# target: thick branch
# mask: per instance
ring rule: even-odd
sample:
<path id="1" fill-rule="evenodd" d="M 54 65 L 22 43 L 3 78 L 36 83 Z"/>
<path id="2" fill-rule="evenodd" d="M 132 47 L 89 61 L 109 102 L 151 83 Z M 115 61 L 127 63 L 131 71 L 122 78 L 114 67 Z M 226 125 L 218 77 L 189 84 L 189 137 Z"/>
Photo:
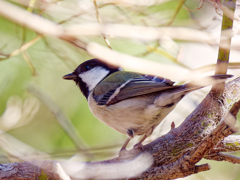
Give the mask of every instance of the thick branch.
<path id="1" fill-rule="evenodd" d="M 145 172 L 141 178 L 142 179 L 148 178 L 148 173 L 152 174 L 151 178 L 152 179 L 161 179 L 165 180 L 169 179 L 173 179 L 181 177 L 185 177 L 188 175 L 194 174 L 196 168 L 195 164 L 201 160 L 204 156 L 205 153 L 211 149 L 221 140 L 225 137 L 235 132 L 235 130 L 233 124 L 235 124 L 235 119 L 231 118 L 231 117 L 227 116 L 225 121 L 224 121 L 215 129 L 212 132 L 208 137 L 192 150 L 184 155 L 184 156 L 175 162 L 170 164 L 158 167 L 156 167 L 149 172 L 148 170 L 147 175 Z M 151 171 L 154 171 L 154 173 L 151 173 Z"/>
<path id="2" fill-rule="evenodd" d="M 45 179 L 66 180 L 70 180 L 70 179 L 64 172 L 59 164 L 49 161 L 46 161 L 42 162 L 37 162 L 39 163 L 34 162 L 30 163 L 30 162 L 17 163 L 7 164 L 0 164 L 0 179 L 3 180 L 7 180 L 26 179 Z"/>
<path id="3" fill-rule="evenodd" d="M 229 136 L 220 141 L 215 147 L 216 148 L 212 149 L 209 155 L 214 154 L 221 152 L 240 151 L 240 135 L 232 135 L 230 136 Z M 235 103 L 234 104 L 231 109 L 230 112 L 235 119 L 239 111 L 240 107 L 240 101 L 239 101 Z"/>

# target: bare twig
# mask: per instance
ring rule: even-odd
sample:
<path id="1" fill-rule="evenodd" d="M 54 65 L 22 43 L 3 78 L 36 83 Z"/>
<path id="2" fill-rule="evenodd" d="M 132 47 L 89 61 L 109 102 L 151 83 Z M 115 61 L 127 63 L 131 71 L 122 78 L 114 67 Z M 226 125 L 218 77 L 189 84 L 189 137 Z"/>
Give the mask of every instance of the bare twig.
<path id="1" fill-rule="evenodd" d="M 206 159 L 218 161 L 227 161 L 234 164 L 240 164 L 240 158 L 232 155 L 229 155 L 221 153 L 217 153 L 213 154 L 207 155 L 204 157 Z"/>
<path id="2" fill-rule="evenodd" d="M 0 58 L 0 62 L 2 60 L 4 60 L 17 55 L 23 51 L 27 50 L 27 49 L 33 45 L 39 40 L 42 38 L 42 35 L 40 35 L 36 37 L 30 41 L 21 46 L 20 48 L 14 51 L 6 57 L 4 58 Z"/>
<path id="3" fill-rule="evenodd" d="M 176 78 L 182 79 L 189 78 L 189 75 L 188 77 L 184 76 L 189 70 L 186 69 L 182 67 L 175 67 L 164 64 L 159 65 L 161 64 L 155 62 L 146 60 L 142 58 L 134 57 L 126 54 L 111 50 L 110 49 L 100 45 L 96 43 L 89 43 L 87 46 L 87 50 L 89 54 L 90 54 L 94 57 L 104 60 L 109 63 L 117 65 L 121 67 L 133 69 L 131 68 L 134 67 L 133 71 L 137 71 L 148 74 L 154 74 L 167 77 L 171 79 L 176 77 L 176 73 L 173 78 L 173 74 L 169 73 L 169 69 L 178 73 L 178 77 Z M 138 66 L 133 66 L 134 64 L 138 64 Z"/>
<path id="4" fill-rule="evenodd" d="M 184 6 L 187 10 L 191 12 L 195 12 L 201 9 L 204 5 L 204 0 L 200 0 L 199 5 L 199 7 L 193 10 L 192 10 L 187 7 L 185 6 L 187 5 Z"/>
<path id="5" fill-rule="evenodd" d="M 215 74 L 226 74 L 228 67 L 230 51 L 230 49 L 224 49 L 220 47 L 219 46 L 219 51 L 218 55 L 217 64 L 215 72 Z M 222 29 L 222 32 L 227 29 L 228 30 L 232 30 L 233 26 L 233 22 L 235 9 L 236 5 L 236 0 L 230 0 L 232 1 L 225 0 L 227 1 L 223 1 L 223 5 L 224 5 L 233 10 L 233 13 L 230 18 L 227 16 L 225 11 L 223 11 L 222 26 L 221 31 Z M 223 92 L 224 87 L 224 83 L 220 83 L 222 84 L 214 85 L 212 89 L 212 90 L 216 91 L 220 93 Z M 229 48 L 231 45 L 231 37 L 226 43 L 225 41 L 222 33 L 221 35 L 220 44 L 227 43 L 228 43 Z"/>
<path id="6" fill-rule="evenodd" d="M 102 20 L 99 14 L 98 8 L 96 0 L 93 0 L 96 12 L 96 16 L 99 24 L 101 25 L 102 24 Z M 104 40 L 107 46 L 111 49 L 112 49 L 110 43 L 107 38 L 106 35 L 102 34 Z"/>
<path id="7" fill-rule="evenodd" d="M 126 38 L 147 40 L 150 41 L 154 41 L 162 37 L 167 36 L 171 37 L 172 39 L 189 41 L 194 42 L 200 42 L 212 44 L 218 45 L 217 44 L 218 35 L 187 28 L 167 27 L 158 28 L 138 26 L 128 25 L 120 25 L 116 24 L 112 25 L 86 24 L 72 26 L 65 28 L 39 16 L 25 11 L 5 1 L 0 1 L 0 14 L 8 19 L 12 20 L 18 24 L 25 26 L 39 33 L 40 34 L 44 34 L 62 38 L 67 39 L 74 36 L 87 36 L 92 35 L 92 36 L 104 34 L 108 35 L 112 35 L 116 37 L 121 37 Z M 231 34 L 226 33 L 225 39 L 228 40 Z"/>
<path id="8" fill-rule="evenodd" d="M 199 74 L 215 70 L 217 65 L 215 64 L 211 64 L 195 69 L 191 70 L 190 73 L 191 75 L 197 73 L 195 74 Z M 240 63 L 236 62 L 234 63 L 229 63 L 228 65 L 228 69 L 240 69 Z"/>
<path id="9" fill-rule="evenodd" d="M 215 148 L 211 151 L 211 153 L 222 152 L 229 152 L 240 151 L 240 135 L 231 135 L 225 138 L 217 144 Z"/>
<path id="10" fill-rule="evenodd" d="M 173 16 L 167 25 L 168 26 L 170 26 L 174 21 L 181 8 L 185 2 L 185 0 L 181 0 L 178 5 L 175 11 Z"/>
<path id="11" fill-rule="evenodd" d="M 31 93 L 37 97 L 54 115 L 63 129 L 68 135 L 71 138 L 75 145 L 78 150 L 84 152 L 84 150 L 87 146 L 79 135 L 75 128 L 73 126 L 71 122 L 64 114 L 58 106 L 52 101 L 50 97 L 49 97 L 43 92 L 41 92 L 40 87 L 36 88 L 35 88 L 32 86 L 31 85 L 28 89 L 30 93 Z"/>
<path id="12" fill-rule="evenodd" d="M 32 63 L 31 59 L 29 55 L 26 51 L 22 51 L 22 55 L 24 59 L 28 65 L 31 71 L 33 76 L 37 76 L 37 73 L 35 68 Z"/>
<path id="13" fill-rule="evenodd" d="M 235 117 L 236 117 L 240 109 L 240 101 L 239 101 L 235 103 L 234 104 L 232 108 L 231 107 L 230 113 Z"/>
<path id="14" fill-rule="evenodd" d="M 10 160 L 15 161 L 13 162 L 20 161 L 32 161 L 36 159 L 40 160 L 44 159 L 45 160 L 49 160 L 50 158 L 51 157 L 47 154 L 35 149 L 28 145 L 24 143 L 12 136 L 0 129 L 0 146 L 2 150 L 6 153 Z M 0 176 L 1 178 L 1 174 Z"/>

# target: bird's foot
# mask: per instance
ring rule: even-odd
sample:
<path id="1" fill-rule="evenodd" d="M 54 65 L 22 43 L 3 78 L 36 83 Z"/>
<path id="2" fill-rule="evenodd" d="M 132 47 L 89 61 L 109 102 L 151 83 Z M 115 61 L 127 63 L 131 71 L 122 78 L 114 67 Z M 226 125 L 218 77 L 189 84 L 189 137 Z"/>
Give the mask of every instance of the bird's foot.
<path id="1" fill-rule="evenodd" d="M 140 143 L 138 143 L 134 145 L 133 148 L 133 149 L 138 150 L 144 151 L 144 148 L 142 144 Z"/>
<path id="2" fill-rule="evenodd" d="M 128 150 L 127 149 L 122 147 L 119 152 L 119 154 L 118 152 L 119 157 L 127 154 L 128 152 Z"/>

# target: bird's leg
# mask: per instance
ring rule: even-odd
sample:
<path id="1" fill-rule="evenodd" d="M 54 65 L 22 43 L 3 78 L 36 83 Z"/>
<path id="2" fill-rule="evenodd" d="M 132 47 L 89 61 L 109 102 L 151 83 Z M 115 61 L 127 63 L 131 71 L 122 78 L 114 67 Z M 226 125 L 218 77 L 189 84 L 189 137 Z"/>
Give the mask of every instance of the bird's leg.
<path id="1" fill-rule="evenodd" d="M 127 145 L 132 138 L 130 137 L 127 138 L 127 139 L 120 150 L 120 152 L 123 151 L 125 151 L 127 146 Z"/>
<path id="2" fill-rule="evenodd" d="M 126 148 L 129 142 L 134 136 L 134 131 L 132 129 L 128 129 L 127 131 L 128 137 L 124 144 L 123 145 L 119 152 L 119 155 L 123 154 L 124 151 L 126 151 Z"/>
<path id="3" fill-rule="evenodd" d="M 142 149 L 143 151 L 143 147 L 142 143 L 147 137 L 151 135 L 154 129 L 154 127 L 151 127 L 145 134 L 140 141 L 136 144 L 134 146 L 135 149 Z"/>
<path id="4" fill-rule="evenodd" d="M 143 146 L 142 143 L 148 136 L 145 134 L 140 141 L 136 144 L 135 144 L 133 148 L 135 149 L 139 149 L 143 150 Z"/>

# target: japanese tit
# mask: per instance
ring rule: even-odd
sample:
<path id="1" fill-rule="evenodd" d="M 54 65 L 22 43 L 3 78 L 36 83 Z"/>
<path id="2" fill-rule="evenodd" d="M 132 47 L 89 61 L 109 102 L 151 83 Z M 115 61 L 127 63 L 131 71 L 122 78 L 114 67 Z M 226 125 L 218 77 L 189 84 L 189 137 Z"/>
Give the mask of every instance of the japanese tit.
<path id="1" fill-rule="evenodd" d="M 112 128 L 124 134 L 128 135 L 128 138 L 124 144 L 120 151 L 125 150 L 128 143 L 135 135 L 144 135 L 140 142 L 135 145 L 135 147 L 142 147 L 141 143 L 149 136 L 151 135 L 153 131 L 159 124 L 174 108 L 181 99 L 188 93 L 205 86 L 220 82 L 224 82 L 226 78 L 232 77 L 229 75 L 216 75 L 208 77 L 211 81 L 209 81 L 204 85 L 198 85 L 190 83 L 179 85 L 173 85 L 174 82 L 166 78 L 149 75 L 144 75 L 139 73 L 123 71 L 120 67 L 113 66 L 97 59 L 91 59 L 81 64 L 75 69 L 73 73 L 63 76 L 63 79 L 70 80 L 74 80 L 86 98 L 90 109 L 96 118 Z"/>

